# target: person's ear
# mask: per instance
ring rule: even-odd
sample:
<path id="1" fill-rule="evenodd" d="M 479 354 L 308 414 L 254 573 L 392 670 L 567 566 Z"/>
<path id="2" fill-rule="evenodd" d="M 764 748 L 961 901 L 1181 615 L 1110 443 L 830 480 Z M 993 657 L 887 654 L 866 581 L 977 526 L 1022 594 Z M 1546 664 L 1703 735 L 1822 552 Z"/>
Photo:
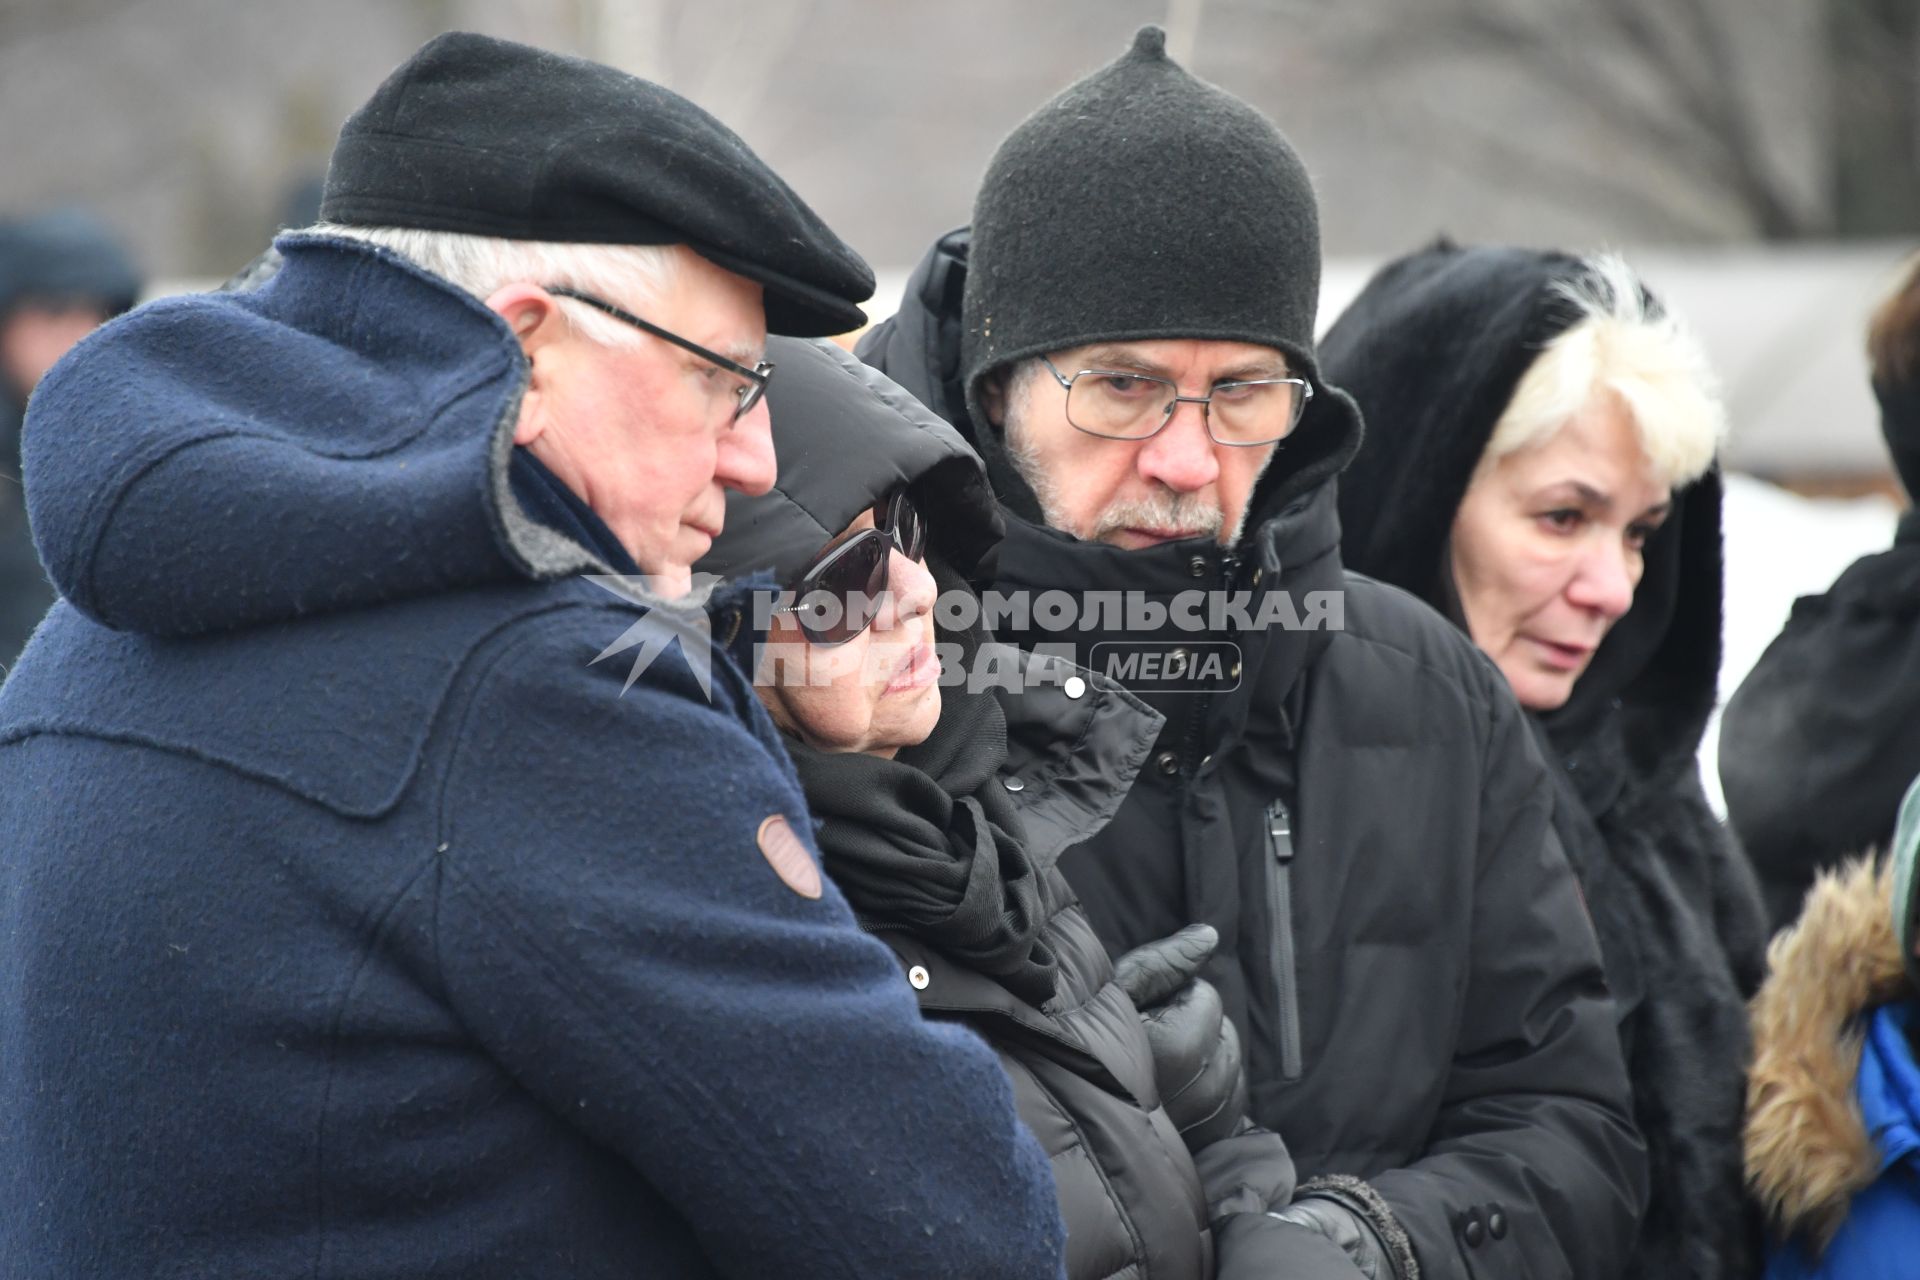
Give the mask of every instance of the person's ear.
<path id="1" fill-rule="evenodd" d="M 529 381 L 523 397 L 514 437 L 515 445 L 528 446 L 542 435 L 548 422 L 548 402 L 558 368 L 562 342 L 573 336 L 570 323 L 551 294 L 531 283 L 518 282 L 498 288 L 483 304 L 501 316 L 518 339 L 529 362 Z"/>
<path id="2" fill-rule="evenodd" d="M 997 430 L 1003 430 L 1006 413 L 1007 390 L 1010 379 L 1010 370 L 1002 368 L 982 376 L 979 382 L 979 398 L 991 426 Z"/>

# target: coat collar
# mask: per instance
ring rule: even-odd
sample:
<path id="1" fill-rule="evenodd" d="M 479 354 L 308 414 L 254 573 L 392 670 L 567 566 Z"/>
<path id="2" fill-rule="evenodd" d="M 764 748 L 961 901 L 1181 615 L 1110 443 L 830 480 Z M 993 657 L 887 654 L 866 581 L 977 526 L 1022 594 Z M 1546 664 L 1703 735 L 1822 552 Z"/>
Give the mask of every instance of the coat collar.
<path id="1" fill-rule="evenodd" d="M 1006 719 L 1008 754 L 1002 777 L 1022 815 L 1029 857 L 1042 873 L 1054 867 L 1062 851 L 1101 830 L 1119 809 L 1152 748 L 1165 718 L 1115 683 L 1058 656 L 1009 651 L 1021 677 L 1018 690 L 1002 690 L 1000 697 Z"/>
<path id="2" fill-rule="evenodd" d="M 1285 703 L 1302 675 L 1344 623 L 1338 516 L 1330 484 L 1300 495 L 1247 533 L 1233 553 L 1205 540 L 1188 540 L 1135 551 L 1087 542 L 1009 515 L 1009 536 L 999 552 L 997 589 L 1003 596 L 1036 602 L 1048 592 L 1064 592 L 1077 603 L 1078 627 L 1058 633 L 1041 627 L 1037 602 L 1026 627 L 1005 626 L 1000 634 L 1028 649 L 1043 646 L 1070 653 L 1075 662 L 1111 679 L 1126 678 L 1116 661 L 1135 651 L 1184 651 L 1221 661 L 1204 669 L 1199 680 L 1129 681 L 1128 688 L 1184 733 L 1194 715 L 1204 716 L 1201 730 L 1212 754 L 1246 735 L 1292 737 Z M 1141 627 L 1124 604 L 1122 619 L 1099 606 L 1101 598 L 1140 602 L 1148 612 L 1161 610 L 1158 626 Z M 1201 627 L 1186 626 L 1175 607 L 1184 599 L 1197 608 Z M 1245 627 L 1243 617 L 1265 625 Z"/>

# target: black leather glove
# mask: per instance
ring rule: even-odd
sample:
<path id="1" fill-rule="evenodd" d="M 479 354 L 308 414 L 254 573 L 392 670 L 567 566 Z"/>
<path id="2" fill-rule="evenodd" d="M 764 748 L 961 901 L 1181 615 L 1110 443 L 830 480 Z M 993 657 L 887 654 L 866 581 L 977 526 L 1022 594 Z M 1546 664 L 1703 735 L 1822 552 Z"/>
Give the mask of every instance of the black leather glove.
<path id="1" fill-rule="evenodd" d="M 1358 1280 L 1363 1274 L 1344 1251 L 1317 1231 L 1266 1213 L 1234 1215 L 1213 1225 L 1215 1253 L 1214 1280 Z"/>
<path id="2" fill-rule="evenodd" d="M 1359 1179 L 1342 1176 L 1319 1177 L 1306 1184 L 1301 1197 L 1284 1209 L 1271 1212 L 1272 1217 L 1319 1232 L 1343 1250 L 1367 1280 L 1419 1280 L 1419 1268 L 1410 1241 L 1382 1197 L 1372 1187 Z"/>
<path id="3" fill-rule="evenodd" d="M 1164 1108 L 1192 1152 L 1237 1132 L 1248 1107 L 1248 1093 L 1238 1033 L 1226 1016 L 1218 991 L 1196 975 L 1217 946 L 1218 933 L 1208 925 L 1191 925 L 1174 935 L 1132 950 L 1117 960 L 1113 978 L 1139 1008 L 1153 1056 L 1156 1081 Z"/>

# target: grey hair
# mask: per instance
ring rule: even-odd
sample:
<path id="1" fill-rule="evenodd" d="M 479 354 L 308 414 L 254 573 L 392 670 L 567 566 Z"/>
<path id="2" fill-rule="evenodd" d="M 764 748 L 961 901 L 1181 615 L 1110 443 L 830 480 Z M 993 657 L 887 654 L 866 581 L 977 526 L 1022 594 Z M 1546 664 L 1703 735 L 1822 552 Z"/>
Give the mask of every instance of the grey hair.
<path id="1" fill-rule="evenodd" d="M 1603 394 L 1613 394 L 1626 409 L 1658 478 L 1669 489 L 1692 482 L 1709 468 L 1726 435 L 1726 416 L 1716 379 L 1700 342 L 1678 317 L 1651 306 L 1636 274 L 1619 255 L 1607 254 L 1586 260 L 1584 271 L 1553 286 L 1558 295 L 1577 309 L 1580 319 L 1549 342 L 1524 373 L 1490 437 L 1479 464 L 1482 471 L 1510 454 L 1548 439 Z"/>
<path id="2" fill-rule="evenodd" d="M 436 230 L 355 226 L 322 222 L 307 229 L 308 233 L 353 239 L 379 245 L 482 300 L 508 284 L 524 282 L 546 287 L 563 286 L 592 294 L 631 311 L 643 313 L 672 290 L 681 272 L 683 250 L 680 246 L 535 242 Z M 571 298 L 557 300 L 576 331 L 597 345 L 626 349 L 640 343 L 643 333 Z"/>

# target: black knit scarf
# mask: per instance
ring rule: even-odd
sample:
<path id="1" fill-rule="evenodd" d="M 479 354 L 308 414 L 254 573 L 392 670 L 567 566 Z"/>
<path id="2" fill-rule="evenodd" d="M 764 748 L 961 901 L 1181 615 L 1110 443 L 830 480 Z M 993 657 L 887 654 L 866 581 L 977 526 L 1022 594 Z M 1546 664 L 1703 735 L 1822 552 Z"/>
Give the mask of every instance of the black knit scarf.
<path id="1" fill-rule="evenodd" d="M 1057 962 L 1041 936 L 1047 918 L 1040 874 L 1027 857 L 1019 815 L 997 778 L 1007 756 L 1005 716 L 993 694 L 946 686 L 939 722 L 924 743 L 902 748 L 895 759 L 817 751 L 789 735 L 786 740 L 813 814 L 823 822 L 818 837 L 827 870 L 866 927 L 908 932 L 972 970 L 992 977 L 1022 1000 L 1039 1007 L 1054 995 Z M 960 640 L 968 650 L 975 638 L 942 634 L 942 640 Z"/>

